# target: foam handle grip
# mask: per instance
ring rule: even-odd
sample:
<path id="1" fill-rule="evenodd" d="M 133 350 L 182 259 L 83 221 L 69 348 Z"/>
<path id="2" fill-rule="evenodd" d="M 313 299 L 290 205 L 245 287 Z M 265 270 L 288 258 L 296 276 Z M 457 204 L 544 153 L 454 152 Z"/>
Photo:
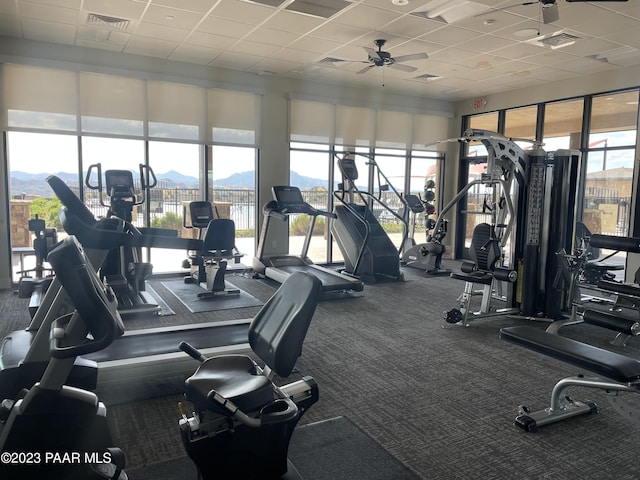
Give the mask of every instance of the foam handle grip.
<path id="1" fill-rule="evenodd" d="M 590 237 L 589 246 L 596 248 L 603 248 L 612 250 L 627 251 L 627 252 L 640 253 L 640 238 L 634 237 L 623 237 L 607 235 L 595 234 Z"/>
<path id="2" fill-rule="evenodd" d="M 205 361 L 206 359 L 197 349 L 189 344 L 189 343 L 182 341 L 179 345 L 179 349 L 186 353 L 193 358 L 201 363 Z"/>
<path id="3" fill-rule="evenodd" d="M 638 323 L 634 320 L 624 318 L 614 315 L 608 313 L 590 310 L 585 310 L 583 317 L 585 323 L 593 324 L 605 328 L 630 335 L 634 335 L 637 334 L 638 328 Z"/>
<path id="4" fill-rule="evenodd" d="M 517 271 L 513 270 L 501 268 L 496 268 L 493 273 L 494 278 L 498 280 L 511 282 L 515 282 L 517 278 Z"/>

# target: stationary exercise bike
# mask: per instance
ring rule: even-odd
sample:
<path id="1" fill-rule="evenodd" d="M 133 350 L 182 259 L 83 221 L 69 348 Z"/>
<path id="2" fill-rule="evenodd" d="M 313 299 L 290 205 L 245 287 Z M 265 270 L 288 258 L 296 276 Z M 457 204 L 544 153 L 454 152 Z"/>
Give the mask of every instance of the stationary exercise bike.
<path id="1" fill-rule="evenodd" d="M 235 224 L 232 219 L 220 218 L 216 208 L 217 218 L 213 214 L 213 209 L 210 202 L 204 201 L 195 201 L 189 203 L 189 216 L 191 220 L 190 225 L 186 221 L 186 208 L 183 217 L 183 227 L 188 228 L 195 228 L 199 230 L 198 238 L 203 240 L 203 249 L 192 253 L 182 266 L 190 269 L 190 274 L 184 278 L 184 283 L 195 283 L 205 287 L 206 291 L 198 293 L 198 298 L 215 298 L 241 294 L 239 289 L 226 287 L 225 278 L 229 259 L 238 264 L 243 254 L 238 251 L 235 245 Z"/>
<path id="2" fill-rule="evenodd" d="M 120 450 L 113 447 L 106 419 L 106 409 L 93 392 L 65 385 L 77 356 L 101 350 L 125 331 L 116 307 L 116 301 L 111 290 L 102 285 L 74 236 L 69 236 L 50 250 L 48 259 L 75 309 L 72 313 L 60 317 L 50 327 L 50 360 L 41 380 L 28 389 L 21 392 L 16 399 L 5 399 L 0 408 L 0 450 L 3 454 L 0 464 L 0 478 L 60 478 L 78 480 L 103 479 L 126 480 L 127 476 L 123 471 L 124 456 Z"/>
<path id="3" fill-rule="evenodd" d="M 179 405 L 182 417 L 178 423 L 186 452 L 196 465 L 201 479 L 249 480 L 296 479 L 300 477 L 294 466 L 287 459 L 288 445 L 294 429 L 304 412 L 319 399 L 317 383 L 310 376 L 278 388 L 273 381 L 274 374 L 284 379 L 290 375 L 301 352 L 303 342 L 323 286 L 318 278 L 307 272 L 296 272 L 289 276 L 251 322 L 249 329 L 249 340 L 254 356 L 265 362 L 262 368 L 250 357 L 243 355 L 224 355 L 206 359 L 194 348 L 183 342 L 179 347 L 202 364 L 185 383 L 185 397 L 196 407 L 193 415 L 188 417 L 183 406 Z"/>

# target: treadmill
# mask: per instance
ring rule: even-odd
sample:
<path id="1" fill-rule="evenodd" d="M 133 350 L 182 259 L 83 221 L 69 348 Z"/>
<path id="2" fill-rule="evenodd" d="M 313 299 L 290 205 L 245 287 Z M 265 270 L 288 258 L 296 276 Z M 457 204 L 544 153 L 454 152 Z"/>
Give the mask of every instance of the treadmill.
<path id="1" fill-rule="evenodd" d="M 245 353 L 251 350 L 248 341 L 248 328 L 252 318 L 219 322 L 211 322 L 173 327 L 163 327 L 125 332 L 106 349 L 77 359 L 69 379 L 69 384 L 93 391 L 98 386 L 145 378 L 163 378 L 173 374 L 193 372 L 193 360 L 177 348 L 181 341 L 187 341 L 200 348 L 205 356 L 229 353 Z M 49 348 L 51 324 L 57 319 L 71 313 L 74 309 L 58 279 L 54 278 L 31 322 L 26 329 L 12 332 L 3 339 L 0 348 L 0 398 L 14 398 L 21 388 L 29 388 L 40 379 L 50 358 Z M 93 267 L 101 265 L 110 250 L 122 246 L 126 248 L 151 247 L 192 250 L 202 250 L 202 240 L 157 235 L 131 234 L 122 231 L 124 220 L 114 217 L 97 220 L 82 202 L 59 177 L 49 176 L 47 181 L 63 204 L 60 217 L 63 226 L 68 233 L 76 236 L 83 247 Z"/>
<path id="2" fill-rule="evenodd" d="M 315 265 L 307 256 L 316 218 L 320 216 L 335 218 L 334 214 L 316 209 L 303 200 L 300 188 L 291 186 L 273 186 L 272 191 L 274 199 L 266 204 L 262 210 L 265 217 L 261 231 L 256 254 L 253 263 L 253 268 L 255 272 L 282 283 L 294 272 L 303 271 L 313 274 L 322 282 L 322 291 L 333 292 L 362 291 L 364 287 L 363 282 L 359 279 L 319 265 Z M 290 214 L 305 214 L 311 217 L 304 241 L 301 255 L 282 254 L 268 255 L 264 253 L 268 229 L 272 218 L 276 217 L 285 221 Z"/>

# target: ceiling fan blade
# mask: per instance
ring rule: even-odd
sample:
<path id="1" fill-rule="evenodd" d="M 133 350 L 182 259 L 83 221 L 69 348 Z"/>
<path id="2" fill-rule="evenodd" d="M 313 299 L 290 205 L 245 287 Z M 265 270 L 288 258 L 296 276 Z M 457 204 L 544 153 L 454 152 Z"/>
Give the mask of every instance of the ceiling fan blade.
<path id="1" fill-rule="evenodd" d="M 382 58 L 377 50 L 367 47 L 363 47 L 367 53 L 369 57 L 369 58 L 376 59 L 380 59 Z"/>
<path id="2" fill-rule="evenodd" d="M 559 12 L 557 3 L 552 4 L 542 8 L 543 23 L 546 24 L 552 23 L 559 20 Z"/>
<path id="3" fill-rule="evenodd" d="M 407 72 L 413 72 L 417 70 L 417 68 L 412 66 L 405 65 L 396 63 L 391 63 L 393 64 L 389 64 L 389 68 L 400 70 Z"/>
<path id="4" fill-rule="evenodd" d="M 365 67 L 357 72 L 355 73 L 357 74 L 361 74 L 365 73 L 370 70 L 375 65 L 369 65 Z"/>
<path id="5" fill-rule="evenodd" d="M 425 59 L 428 59 L 429 57 L 427 53 L 417 53 L 415 54 L 405 55 L 394 57 L 393 56 L 393 60 L 397 63 L 405 62 L 409 61 Z"/>

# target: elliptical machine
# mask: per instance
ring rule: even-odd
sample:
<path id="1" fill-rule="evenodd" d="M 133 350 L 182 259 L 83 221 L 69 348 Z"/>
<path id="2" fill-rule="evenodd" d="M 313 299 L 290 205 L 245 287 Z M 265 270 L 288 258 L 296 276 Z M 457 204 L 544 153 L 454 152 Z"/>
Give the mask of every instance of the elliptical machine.
<path id="1" fill-rule="evenodd" d="M 159 313 L 161 309 L 153 298 L 145 290 L 146 279 L 152 275 L 152 263 L 142 261 L 142 253 L 140 248 L 121 248 L 110 251 L 104 263 L 100 268 L 100 274 L 114 291 L 119 303 L 118 308 L 123 317 L 149 314 L 153 315 Z M 84 184 L 90 189 L 98 191 L 99 201 L 102 206 L 108 208 L 107 217 L 114 216 L 125 221 L 132 234 L 138 234 L 143 233 L 132 225 L 133 208 L 144 203 L 146 195 L 157 183 L 155 175 L 150 167 L 140 164 L 140 183 L 142 191 L 146 193 L 139 196 L 136 193 L 132 172 L 128 170 L 106 170 L 104 174 L 106 190 L 109 201 L 105 201 L 103 194 L 102 168 L 100 164 L 94 164 L 88 167 Z M 92 178 L 95 173 L 98 183 L 93 183 Z M 149 231 L 145 228 L 145 233 L 154 233 Z"/>
<path id="2" fill-rule="evenodd" d="M 431 203 L 435 198 L 435 183 L 431 178 L 425 182 L 424 191 L 425 199 L 409 193 L 403 197 L 405 202 L 405 215 L 411 215 L 409 234 L 402 250 L 402 264 L 409 267 L 423 269 L 427 275 L 451 274 L 451 270 L 442 268 L 441 264 L 446 248 L 443 242 L 448 230 L 448 220 L 444 219 L 435 230 L 436 222 L 433 216 L 436 207 Z M 424 223 L 427 243 L 416 244 L 414 237 L 417 215 L 425 212 Z"/>
<path id="3" fill-rule="evenodd" d="M 75 308 L 73 312 L 59 318 L 51 325 L 50 361 L 40 381 L 20 393 L 16 399 L 5 399 L 0 408 L 0 450 L 3 454 L 0 470 L 0 478 L 60 478 L 78 480 L 103 479 L 126 480 L 127 476 L 122 470 L 124 466 L 124 454 L 113 446 L 106 419 L 106 408 L 91 391 L 65 385 L 77 356 L 102 350 L 125 331 L 117 310 L 113 292 L 99 281 L 75 236 L 69 236 L 50 250 L 48 259 Z"/>

